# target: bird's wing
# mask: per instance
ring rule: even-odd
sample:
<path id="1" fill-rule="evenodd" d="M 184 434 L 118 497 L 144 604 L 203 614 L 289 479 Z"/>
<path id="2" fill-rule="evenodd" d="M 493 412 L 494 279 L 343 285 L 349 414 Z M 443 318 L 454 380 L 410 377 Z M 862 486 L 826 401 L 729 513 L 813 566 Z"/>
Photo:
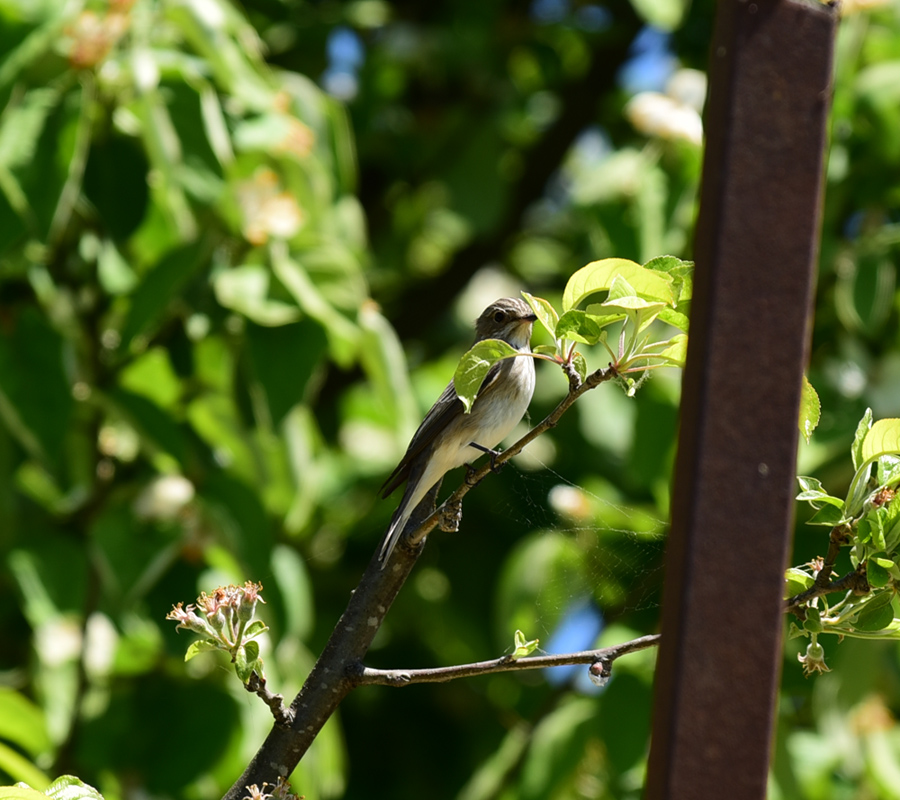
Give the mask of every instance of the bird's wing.
<path id="1" fill-rule="evenodd" d="M 452 379 L 430 410 L 414 435 L 403 458 L 381 488 L 381 498 L 386 498 L 408 478 L 411 463 L 428 448 L 432 445 L 438 434 L 445 429 L 454 418 L 464 413 L 464 405 L 456 393 Z M 510 359 L 504 359 L 491 366 L 479 390 L 479 396 L 483 395 L 497 380 L 504 365 L 508 368 Z"/>

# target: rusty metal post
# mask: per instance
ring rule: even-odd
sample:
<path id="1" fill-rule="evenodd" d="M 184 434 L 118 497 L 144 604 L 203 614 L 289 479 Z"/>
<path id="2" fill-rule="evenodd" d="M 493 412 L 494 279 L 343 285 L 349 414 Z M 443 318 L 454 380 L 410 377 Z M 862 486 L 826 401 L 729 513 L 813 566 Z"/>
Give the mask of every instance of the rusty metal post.
<path id="1" fill-rule="evenodd" d="M 657 670 L 655 708 L 646 797 L 650 800 L 712 798 L 759 800 L 765 797 L 775 701 L 782 657 L 782 585 L 791 536 L 801 378 L 808 356 L 808 323 L 817 252 L 836 10 L 826 6 L 782 0 L 720 0 L 712 49 L 700 213 L 695 243 L 696 273 L 689 350 L 684 378 L 681 422 L 663 603 L 662 642 Z"/>

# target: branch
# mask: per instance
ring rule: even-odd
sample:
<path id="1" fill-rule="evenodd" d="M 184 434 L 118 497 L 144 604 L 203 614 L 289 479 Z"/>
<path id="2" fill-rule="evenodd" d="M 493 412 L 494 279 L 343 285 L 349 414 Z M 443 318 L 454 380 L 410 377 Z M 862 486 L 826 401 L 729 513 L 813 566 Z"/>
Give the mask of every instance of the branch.
<path id="1" fill-rule="evenodd" d="M 787 600 L 785 610 L 787 612 L 792 612 L 801 619 L 805 619 L 805 611 L 804 606 L 812 600 L 818 597 L 833 593 L 851 591 L 858 595 L 868 594 L 870 587 L 867 577 L 866 561 L 863 561 L 852 571 L 834 581 L 828 581 L 823 585 L 819 585 L 818 581 L 809 589 Z"/>
<path id="2" fill-rule="evenodd" d="M 249 785 L 275 784 L 279 778 L 289 776 L 342 700 L 359 684 L 359 667 L 394 600 L 414 567 L 423 549 L 425 537 L 443 517 L 445 525 L 457 521 L 462 498 L 492 470 L 491 464 L 487 464 L 469 475 L 466 480 L 439 509 L 433 511 L 439 484 L 433 488 L 414 511 L 388 565 L 383 565 L 376 550 L 320 656 L 291 705 L 287 715 L 279 719 L 243 774 L 226 794 L 224 800 L 242 800 Z M 596 370 L 582 384 L 570 378 L 570 391 L 548 417 L 495 459 L 495 464 L 505 463 L 539 435 L 557 424 L 560 417 L 581 395 L 618 375 L 611 364 L 607 369 Z"/>
<path id="3" fill-rule="evenodd" d="M 257 694 L 269 707 L 277 724 L 285 726 L 289 725 L 293 719 L 293 715 L 291 710 L 285 707 L 282 694 L 273 694 L 267 687 L 265 677 L 258 675 L 254 670 L 244 688 L 249 692 Z"/>
<path id="4" fill-rule="evenodd" d="M 658 645 L 660 634 L 646 636 L 607 648 L 573 653 L 526 657 L 515 660 L 509 655 L 497 659 L 447 667 L 411 670 L 380 670 L 358 665 L 354 681 L 355 685 L 381 685 L 399 687 L 421 683 L 439 683 L 461 678 L 490 674 L 567 665 L 588 664 L 602 664 L 606 675 L 609 671 L 612 662 L 624 655 Z"/>
<path id="5" fill-rule="evenodd" d="M 830 579 L 841 547 L 853 540 L 847 525 L 833 527 L 830 534 L 828 551 L 821 567 L 817 573 L 812 587 L 788 599 L 785 606 L 785 611 L 794 613 L 801 619 L 805 618 L 805 613 L 802 607 L 818 597 L 832 593 L 851 590 L 859 594 L 865 594 L 869 591 L 865 562 L 861 562 L 855 570 L 832 582 Z"/>

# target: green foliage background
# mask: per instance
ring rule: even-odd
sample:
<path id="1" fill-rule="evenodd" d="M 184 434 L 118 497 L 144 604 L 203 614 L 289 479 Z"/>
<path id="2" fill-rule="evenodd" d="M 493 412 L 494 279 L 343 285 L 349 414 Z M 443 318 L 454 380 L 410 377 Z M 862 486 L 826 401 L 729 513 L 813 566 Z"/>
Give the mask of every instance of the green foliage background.
<path id="1" fill-rule="evenodd" d="M 613 255 L 642 262 L 666 252 L 689 258 L 701 149 L 673 132 L 652 134 L 625 107 L 637 89 L 633 44 L 649 22 L 670 32 L 669 53 L 683 67 L 704 70 L 713 19 L 709 2 L 511 3 L 259 0 L 0 0 L 0 611 L 0 771 L 39 788 L 59 772 L 74 772 L 112 798 L 138 795 L 214 799 L 232 783 L 267 732 L 270 717 L 211 654 L 182 663 L 188 640 L 163 619 L 170 606 L 222 583 L 262 580 L 272 634 L 263 654 L 271 686 L 292 697 L 324 642 L 394 508 L 376 493 L 469 341 L 471 321 L 489 300 L 524 289 L 557 302 L 567 276 L 588 261 Z M 433 536 L 416 574 L 389 616 L 369 660 L 382 668 L 440 665 L 496 656 L 510 647 L 516 627 L 546 644 L 562 618 L 581 609 L 583 648 L 594 644 L 597 607 L 608 622 L 601 643 L 654 630 L 678 400 L 677 376 L 659 374 L 629 400 L 610 386 L 595 392 L 516 464 L 467 499 L 462 532 Z M 599 696 L 537 674 L 353 693 L 294 775 L 294 788 L 308 798 L 626 798 L 640 795 L 651 701 L 652 654 L 620 661 L 610 687 Z M 868 405 L 878 417 L 900 416 L 897 268 L 900 155 L 900 11 L 896 2 L 846 7 L 839 44 L 811 378 L 823 401 L 822 421 L 799 467 L 839 495 L 852 473 L 847 453 L 856 423 Z M 805 681 L 788 645 L 772 798 L 900 797 L 900 666 L 896 644 L 848 642 L 826 650 L 833 673 Z M 560 374 L 541 368 L 531 417 L 542 417 L 566 389 Z M 823 553 L 827 543 L 799 525 L 796 562 Z"/>

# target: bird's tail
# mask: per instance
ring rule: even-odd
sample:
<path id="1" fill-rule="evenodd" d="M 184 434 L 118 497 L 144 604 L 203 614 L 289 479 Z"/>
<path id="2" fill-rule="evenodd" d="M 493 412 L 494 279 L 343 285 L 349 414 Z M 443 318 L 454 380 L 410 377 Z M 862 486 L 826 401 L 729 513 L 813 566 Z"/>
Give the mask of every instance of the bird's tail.
<path id="1" fill-rule="evenodd" d="M 408 497 L 405 495 L 403 499 L 393 515 L 389 526 L 383 539 L 379 555 L 379 559 L 383 569 L 388 561 L 406 526 L 412 511 L 411 505 L 408 501 Z"/>

